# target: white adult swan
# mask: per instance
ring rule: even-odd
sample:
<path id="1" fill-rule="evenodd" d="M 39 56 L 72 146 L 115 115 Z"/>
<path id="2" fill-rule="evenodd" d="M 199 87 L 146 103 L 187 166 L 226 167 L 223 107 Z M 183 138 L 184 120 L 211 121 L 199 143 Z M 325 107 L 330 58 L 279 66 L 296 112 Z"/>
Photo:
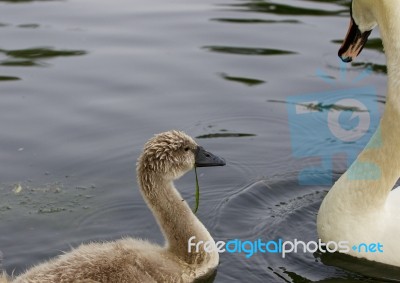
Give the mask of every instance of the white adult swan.
<path id="1" fill-rule="evenodd" d="M 378 129 L 366 147 L 351 166 L 339 179 L 331 189 L 323 201 L 318 214 L 317 225 L 319 237 L 326 243 L 330 241 L 348 241 L 351 248 L 362 243 L 371 244 L 381 244 L 383 252 L 379 251 L 377 246 L 372 246 L 372 250 L 365 252 L 365 245 L 360 252 L 350 249 L 348 254 L 391 265 L 400 266 L 400 188 L 392 190 L 400 175 L 400 58 L 400 0 L 352 0 L 352 17 L 349 31 L 339 53 L 343 61 L 349 62 L 360 53 L 371 31 L 375 26 L 379 25 L 387 61 L 388 75 L 388 89 L 385 110 Z M 366 163 L 373 166 L 365 166 Z"/>
<path id="2" fill-rule="evenodd" d="M 151 209 L 166 239 L 165 247 L 152 244 L 146 241 L 128 238 L 106 243 L 94 243 L 83 245 L 57 258 L 34 267 L 12 281 L 14 283 L 65 283 L 88 282 L 114 283 L 157 282 L 162 283 L 191 282 L 200 277 L 207 276 L 215 270 L 218 264 L 219 256 L 216 251 L 208 253 L 201 248 L 196 253 L 194 248 L 190 254 L 188 250 L 188 240 L 193 236 L 197 237 L 191 242 L 206 241 L 213 241 L 211 235 L 194 214 L 175 188 L 173 182 L 195 166 L 200 167 L 226 165 L 224 160 L 206 151 L 195 143 L 193 139 L 182 132 L 176 131 L 169 131 L 155 136 L 147 142 L 137 164 L 137 176 L 142 195 Z M 8 282 L 4 275 L 0 282 Z"/>

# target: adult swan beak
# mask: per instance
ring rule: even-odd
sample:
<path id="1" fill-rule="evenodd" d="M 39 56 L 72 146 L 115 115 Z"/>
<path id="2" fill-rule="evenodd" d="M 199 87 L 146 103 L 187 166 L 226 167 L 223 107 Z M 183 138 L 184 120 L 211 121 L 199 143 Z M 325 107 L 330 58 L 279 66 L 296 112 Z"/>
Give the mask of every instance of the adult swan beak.
<path id="1" fill-rule="evenodd" d="M 360 54 L 366 43 L 369 35 L 370 35 L 372 30 L 361 32 L 359 28 L 352 17 L 351 18 L 350 25 L 345 39 L 340 49 L 339 50 L 338 54 L 342 61 L 347 63 L 352 61 L 356 57 Z"/>

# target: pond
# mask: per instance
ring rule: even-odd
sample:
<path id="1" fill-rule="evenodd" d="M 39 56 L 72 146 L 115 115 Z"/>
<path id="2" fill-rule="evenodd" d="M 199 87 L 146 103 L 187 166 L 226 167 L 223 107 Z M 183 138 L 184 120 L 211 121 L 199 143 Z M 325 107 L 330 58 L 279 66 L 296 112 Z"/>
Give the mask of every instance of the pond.
<path id="1" fill-rule="evenodd" d="M 346 33 L 349 19 L 349 1 L 289 0 L 210 0 L 198 1 L 176 0 L 167 1 L 123 0 L 68 0 L 62 1 L 0 0 L 0 38 L 0 249 L 2 268 L 9 273 L 19 274 L 29 267 L 82 243 L 118 239 L 124 236 L 141 237 L 161 244 L 164 240 L 155 220 L 140 195 L 135 174 L 135 163 L 146 140 L 158 132 L 179 128 L 195 138 L 200 145 L 227 159 L 227 166 L 219 168 L 202 168 L 198 169 L 201 194 L 198 216 L 216 240 L 298 239 L 304 241 L 316 240 L 316 216 L 320 203 L 331 185 L 348 167 L 349 147 L 354 155 L 364 144 L 325 140 L 309 140 L 326 121 L 318 120 L 310 127 L 291 113 L 291 98 L 322 93 L 319 111 L 324 113 L 335 107 L 335 96 L 330 100 L 324 95 L 342 89 L 372 87 L 376 92 L 377 119 L 385 104 L 386 70 L 378 29 L 374 31 L 367 47 L 355 63 L 344 66 L 338 62 L 337 51 Z M 292 253 L 283 258 L 278 254 L 255 254 L 247 259 L 245 254 L 223 253 L 214 282 L 400 282 L 400 270 L 343 256 L 312 253 Z M 195 201 L 195 175 L 191 171 L 176 183 L 183 197 L 193 206 Z M 319 164 L 323 160 L 334 165 L 311 173 L 303 170 Z M 292 130 L 298 128 L 303 154 L 298 155 L 294 148 L 299 142 Z M 301 172 L 309 174 L 306 181 L 321 180 L 313 184 L 301 182 Z M 334 153 L 322 150 L 334 143 Z"/>

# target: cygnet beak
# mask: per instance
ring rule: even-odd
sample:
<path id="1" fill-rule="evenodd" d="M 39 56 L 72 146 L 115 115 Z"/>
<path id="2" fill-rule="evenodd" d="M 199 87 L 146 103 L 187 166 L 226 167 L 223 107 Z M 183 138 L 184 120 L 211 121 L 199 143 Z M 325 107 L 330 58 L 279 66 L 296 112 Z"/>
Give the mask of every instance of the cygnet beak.
<path id="1" fill-rule="evenodd" d="M 195 166 L 198 167 L 205 167 L 218 166 L 222 166 L 226 165 L 226 164 L 225 160 L 207 151 L 202 147 L 198 146 L 195 151 Z"/>

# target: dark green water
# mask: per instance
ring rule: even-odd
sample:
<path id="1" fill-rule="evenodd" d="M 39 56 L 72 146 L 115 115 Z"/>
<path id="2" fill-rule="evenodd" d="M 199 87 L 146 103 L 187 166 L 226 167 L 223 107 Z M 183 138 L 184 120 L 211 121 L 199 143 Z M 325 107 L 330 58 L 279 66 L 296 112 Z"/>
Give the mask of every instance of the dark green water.
<path id="1" fill-rule="evenodd" d="M 302 186 L 298 184 L 298 174 L 305 162 L 292 155 L 286 99 L 290 96 L 359 86 L 364 84 L 373 85 L 379 94 L 379 109 L 383 107 L 385 99 L 386 69 L 378 31 L 373 31 L 372 39 L 355 64 L 347 66 L 348 81 L 342 78 L 336 54 L 348 26 L 348 1 L 287 0 L 263 1 L 210 0 L 198 1 L 179 0 L 165 1 L 123 0 L 3 1 L 0 5 L 0 246 L 3 269 L 16 274 L 35 264 L 83 242 L 118 239 L 123 236 L 143 237 L 162 244 L 162 235 L 139 193 L 135 178 L 135 163 L 145 141 L 155 133 L 171 129 L 180 129 L 195 137 L 204 147 L 224 157 L 229 162 L 226 167 L 214 169 L 200 168 L 201 203 L 198 215 L 216 240 L 271 238 L 281 237 L 308 241 L 317 239 L 315 221 L 318 208 L 329 186 Z M 400 282 L 400 270 L 345 257 L 314 254 L 292 254 L 284 259 L 277 255 L 255 255 L 248 259 L 242 254 L 221 254 L 221 260 L 215 282 Z M 194 175 L 192 171 L 176 183 L 183 197 L 194 204 Z M 340 155 L 334 160 L 334 179 L 347 169 L 346 158 Z M 373 69 L 366 82 L 356 83 L 352 80 L 368 67 Z M 316 74 L 322 69 L 334 83 L 328 84 Z M 298 127 L 307 127 L 298 121 Z"/>

